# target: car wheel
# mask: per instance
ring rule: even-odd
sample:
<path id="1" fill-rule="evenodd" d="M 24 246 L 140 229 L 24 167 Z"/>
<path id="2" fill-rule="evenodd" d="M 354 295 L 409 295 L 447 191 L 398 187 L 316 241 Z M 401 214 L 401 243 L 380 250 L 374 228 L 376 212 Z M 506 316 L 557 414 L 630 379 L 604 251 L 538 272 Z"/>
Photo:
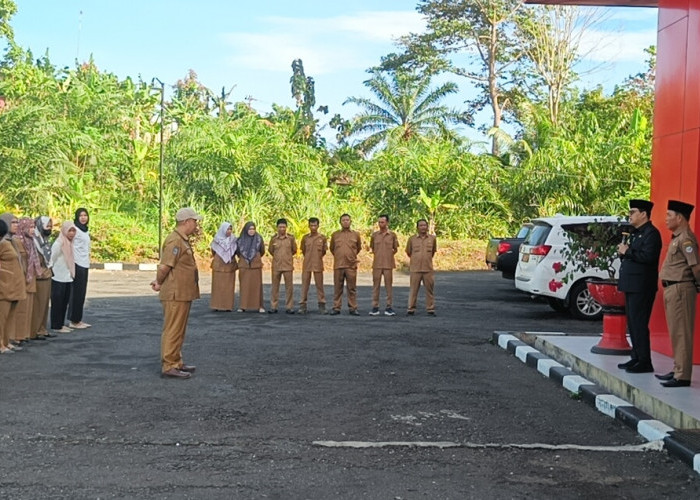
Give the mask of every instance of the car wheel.
<path id="1" fill-rule="evenodd" d="M 558 312 L 563 312 L 567 311 L 567 307 L 565 302 L 564 300 L 553 297 L 547 297 L 547 302 L 552 309 Z"/>
<path id="2" fill-rule="evenodd" d="M 586 320 L 597 320 L 601 319 L 603 314 L 601 305 L 594 300 L 587 288 L 585 281 L 582 280 L 574 284 L 570 290 L 569 301 L 569 310 L 574 318 Z"/>

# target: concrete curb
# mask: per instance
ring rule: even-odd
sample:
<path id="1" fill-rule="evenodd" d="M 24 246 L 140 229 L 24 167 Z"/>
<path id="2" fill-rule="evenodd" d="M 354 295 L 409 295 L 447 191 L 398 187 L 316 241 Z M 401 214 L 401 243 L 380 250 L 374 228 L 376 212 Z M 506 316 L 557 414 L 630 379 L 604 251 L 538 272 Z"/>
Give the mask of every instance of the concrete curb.
<path id="1" fill-rule="evenodd" d="M 115 271 L 156 271 L 158 264 L 154 263 L 131 264 L 129 263 L 90 263 L 90 269 L 104 270 Z"/>
<path id="2" fill-rule="evenodd" d="M 696 473 L 700 474 L 700 446 L 691 439 L 683 439 L 682 431 L 677 430 L 652 417 L 631 404 L 592 382 L 582 377 L 560 363 L 537 350 L 518 338 L 516 332 L 495 331 L 492 336 L 492 342 L 516 357 L 528 366 L 534 368 L 543 375 L 555 381 L 571 392 L 580 395 L 581 399 L 602 413 L 619 421 L 637 432 L 648 441 L 663 440 L 664 448 L 670 455 L 679 459 L 691 467 Z"/>

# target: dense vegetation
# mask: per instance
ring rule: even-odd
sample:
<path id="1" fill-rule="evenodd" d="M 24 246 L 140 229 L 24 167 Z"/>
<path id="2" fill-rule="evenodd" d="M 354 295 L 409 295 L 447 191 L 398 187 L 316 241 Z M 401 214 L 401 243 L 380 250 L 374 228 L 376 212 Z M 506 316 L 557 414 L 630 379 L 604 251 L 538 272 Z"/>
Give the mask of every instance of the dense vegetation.
<path id="1" fill-rule="evenodd" d="M 302 234 L 308 216 L 319 216 L 324 228 L 335 228 L 340 213 L 351 213 L 356 227 L 369 229 L 378 213 L 391 213 L 393 227 L 404 233 L 412 232 L 416 218 L 427 218 L 441 238 L 466 239 L 506 233 L 524 218 L 556 213 L 622 213 L 628 196 L 649 196 L 654 51 L 647 72 L 624 80 L 610 96 L 599 89 L 580 91 L 573 84 L 571 62 L 556 87 L 539 72 L 534 48 L 515 54 L 517 42 L 493 52 L 501 62 L 491 85 L 471 87 L 460 92 L 473 102 L 466 110 L 450 110 L 440 103 L 447 94 L 458 92 L 456 84 L 430 85 L 436 73 L 457 72 L 448 59 L 449 51 L 436 50 L 447 29 L 463 30 L 466 22 L 487 30 L 477 6 L 515 6 L 517 15 L 498 22 L 504 37 L 517 32 L 533 41 L 532 20 L 547 10 L 528 11 L 515 0 L 476 1 L 455 20 L 453 7 L 471 2 L 421 1 L 418 7 L 431 16 L 428 32 L 405 39 L 402 53 L 389 55 L 380 67 L 372 69 L 366 84 L 377 99 L 347 98 L 366 110 L 355 117 L 332 116 L 328 124 L 337 130 L 338 144 L 330 147 L 318 132 L 326 109 L 316 106 L 313 79 L 305 75 L 301 60 L 293 61 L 291 83 L 294 107 L 275 105 L 271 113 L 261 114 L 244 102 L 228 102 L 230 91 L 213 92 L 198 81 L 194 71 L 174 84 L 161 111 L 161 87 L 100 71 L 93 59 L 70 68 L 56 68 L 46 56 L 38 58 L 15 44 L 9 22 L 15 4 L 2 0 L 0 34 L 8 44 L 0 69 L 0 92 L 7 104 L 0 114 L 0 210 L 33 216 L 45 213 L 59 219 L 68 218 L 79 205 L 90 208 L 96 260 L 140 261 L 157 257 L 159 198 L 159 161 L 161 131 L 163 139 L 163 226 L 172 227 L 172 214 L 181 206 L 190 205 L 206 214 L 204 242 L 208 240 L 223 219 L 240 227 L 245 220 L 257 220 L 264 235 L 270 235 L 273 221 L 283 216 L 290 220 L 292 233 Z M 499 126 L 485 128 L 494 142 L 488 152 L 456 133 L 452 123 L 473 127 L 476 111 L 498 108 L 498 122 L 510 121 L 513 138 Z M 512 82 L 500 89 L 497 82 Z"/>

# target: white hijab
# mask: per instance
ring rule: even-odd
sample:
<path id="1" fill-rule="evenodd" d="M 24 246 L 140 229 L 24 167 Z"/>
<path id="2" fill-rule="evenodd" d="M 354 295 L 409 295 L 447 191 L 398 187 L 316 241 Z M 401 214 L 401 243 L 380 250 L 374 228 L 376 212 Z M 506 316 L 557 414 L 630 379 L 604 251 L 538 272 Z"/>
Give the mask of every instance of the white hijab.
<path id="1" fill-rule="evenodd" d="M 227 237 L 226 234 L 227 230 L 233 226 L 228 222 L 223 222 L 220 226 L 211 244 L 211 247 L 214 252 L 220 256 L 224 263 L 228 263 L 232 260 L 237 248 L 237 239 L 233 234 Z"/>

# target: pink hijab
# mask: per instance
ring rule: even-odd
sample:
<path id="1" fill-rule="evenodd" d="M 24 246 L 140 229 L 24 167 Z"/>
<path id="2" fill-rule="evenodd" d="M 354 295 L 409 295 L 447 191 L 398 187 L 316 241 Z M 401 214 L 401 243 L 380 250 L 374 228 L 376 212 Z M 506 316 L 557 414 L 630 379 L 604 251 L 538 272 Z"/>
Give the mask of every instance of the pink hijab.
<path id="1" fill-rule="evenodd" d="M 75 225 L 72 221 L 64 221 L 61 226 L 59 236 L 58 234 L 57 240 L 60 244 L 61 252 L 63 255 L 70 273 L 71 277 L 75 278 L 75 268 L 73 248 L 73 241 L 68 239 L 67 235 L 70 229 L 73 228 L 77 229 Z"/>
<path id="2" fill-rule="evenodd" d="M 24 246 L 27 253 L 27 261 L 26 278 L 27 282 L 31 282 L 35 277 L 41 274 L 42 270 L 37 250 L 34 244 L 33 238 L 33 234 L 35 226 L 35 222 L 33 218 L 24 217 L 19 220 L 19 227 L 17 233 L 13 236 L 21 241 Z"/>

